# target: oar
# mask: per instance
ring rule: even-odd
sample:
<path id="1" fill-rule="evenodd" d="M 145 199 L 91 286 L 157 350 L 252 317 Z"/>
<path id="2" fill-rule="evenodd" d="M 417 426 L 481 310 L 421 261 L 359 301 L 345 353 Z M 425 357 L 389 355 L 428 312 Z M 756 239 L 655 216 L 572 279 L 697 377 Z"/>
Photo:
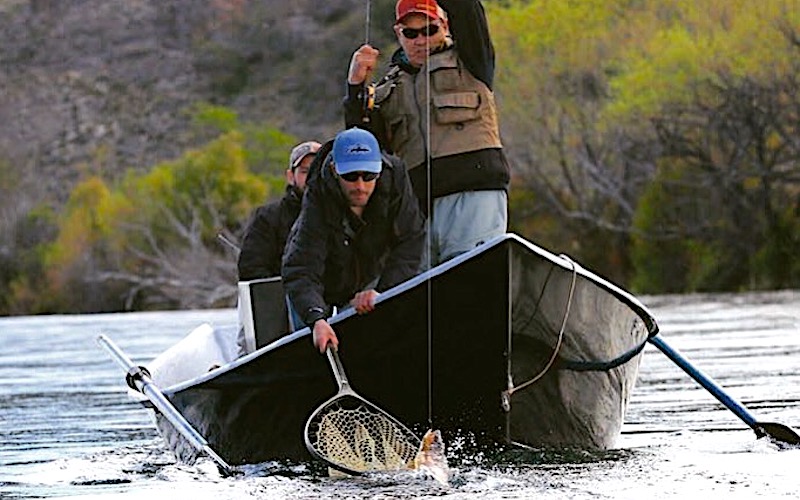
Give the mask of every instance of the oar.
<path id="1" fill-rule="evenodd" d="M 228 464 L 212 449 L 207 441 L 203 438 L 171 403 L 152 380 L 146 368 L 135 365 L 106 335 L 100 335 L 97 339 L 98 343 L 107 350 L 112 357 L 121 367 L 127 371 L 126 380 L 129 386 L 145 395 L 169 422 L 194 446 L 199 450 L 206 453 L 210 457 L 219 465 L 225 475 L 234 475 L 234 469 Z"/>
<path id="2" fill-rule="evenodd" d="M 794 445 L 800 444 L 800 436 L 791 428 L 780 423 L 760 422 L 739 402 L 726 393 L 720 386 L 694 366 L 676 350 L 668 345 L 660 336 L 653 336 L 648 339 L 650 343 L 654 345 L 670 359 L 687 373 L 691 377 L 720 401 L 726 407 L 730 410 L 752 429 L 754 430 L 758 438 L 767 436 L 776 441 Z"/>

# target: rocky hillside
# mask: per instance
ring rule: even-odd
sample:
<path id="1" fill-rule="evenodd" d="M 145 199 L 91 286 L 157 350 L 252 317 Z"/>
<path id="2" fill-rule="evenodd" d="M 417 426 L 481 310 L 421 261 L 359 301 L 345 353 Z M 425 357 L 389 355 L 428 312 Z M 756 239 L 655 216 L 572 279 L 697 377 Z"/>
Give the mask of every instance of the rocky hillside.
<path id="1" fill-rule="evenodd" d="M 243 119 L 274 124 L 289 134 L 325 138 L 341 124 L 339 112 L 345 72 L 350 54 L 364 39 L 364 0 L 295 0 L 289 3 L 272 0 L 0 0 L 0 167 L 21 180 L 26 192 L 38 200 L 62 201 L 83 170 L 101 171 L 111 177 L 129 168 L 142 169 L 158 161 L 173 158 L 200 138 L 192 134 L 188 112 L 195 102 L 209 102 L 237 109 Z M 378 42 L 388 40 L 392 1 L 373 1 L 373 28 Z M 16 191 L 19 203 L 31 197 Z"/>

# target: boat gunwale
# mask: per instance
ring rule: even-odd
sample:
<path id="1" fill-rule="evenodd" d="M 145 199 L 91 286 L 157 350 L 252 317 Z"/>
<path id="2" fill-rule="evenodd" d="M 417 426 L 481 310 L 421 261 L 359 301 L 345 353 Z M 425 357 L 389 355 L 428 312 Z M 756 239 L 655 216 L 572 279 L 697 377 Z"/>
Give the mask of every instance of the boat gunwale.
<path id="1" fill-rule="evenodd" d="M 616 285 L 586 269 L 564 254 L 556 255 L 534 244 L 514 233 L 507 233 L 495 237 L 469 251 L 459 255 L 392 288 L 378 295 L 376 305 L 401 294 L 425 282 L 441 275 L 466 261 L 507 241 L 515 241 L 534 253 L 567 271 L 576 273 L 610 293 L 629 307 L 643 320 L 647 328 L 649 338 L 659 333 L 658 325 L 649 310 L 634 296 Z M 204 383 L 236 369 L 265 354 L 311 334 L 310 328 L 306 327 L 284 336 L 250 353 L 236 359 L 218 368 L 191 379 L 162 389 L 165 394 L 174 394 Z M 354 308 L 348 307 L 327 320 L 334 325 L 356 314 Z"/>

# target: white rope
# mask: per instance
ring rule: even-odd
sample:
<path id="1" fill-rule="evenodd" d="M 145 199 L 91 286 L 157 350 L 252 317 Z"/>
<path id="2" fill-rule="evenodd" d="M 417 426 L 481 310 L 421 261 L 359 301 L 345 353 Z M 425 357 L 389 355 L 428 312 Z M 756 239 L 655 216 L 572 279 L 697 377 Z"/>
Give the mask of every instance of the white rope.
<path id="1" fill-rule="evenodd" d="M 557 342 L 552 354 L 548 362 L 542 370 L 533 378 L 515 387 L 511 379 L 511 375 L 509 372 L 509 388 L 504 393 L 504 401 L 510 401 L 510 396 L 519 390 L 526 388 L 539 380 L 546 374 L 556 361 L 558 353 L 562 345 L 566 326 L 569 316 L 576 283 L 577 271 L 576 263 L 567 256 L 563 254 L 559 256 L 566 260 L 571 264 L 572 272 L 572 279 L 562 322 L 559 332 Z"/>

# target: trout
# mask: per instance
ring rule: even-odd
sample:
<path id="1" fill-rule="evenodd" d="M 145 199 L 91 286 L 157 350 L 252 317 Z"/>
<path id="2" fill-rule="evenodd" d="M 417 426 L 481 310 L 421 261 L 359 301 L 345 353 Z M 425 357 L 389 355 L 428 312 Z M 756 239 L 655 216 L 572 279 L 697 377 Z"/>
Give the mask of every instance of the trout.
<path id="1" fill-rule="evenodd" d="M 410 469 L 421 471 L 432 477 L 441 484 L 447 485 L 450 477 L 450 470 L 448 466 L 443 439 L 439 430 L 429 429 L 424 435 L 421 441 L 420 447 L 414 459 L 409 465 Z"/>

